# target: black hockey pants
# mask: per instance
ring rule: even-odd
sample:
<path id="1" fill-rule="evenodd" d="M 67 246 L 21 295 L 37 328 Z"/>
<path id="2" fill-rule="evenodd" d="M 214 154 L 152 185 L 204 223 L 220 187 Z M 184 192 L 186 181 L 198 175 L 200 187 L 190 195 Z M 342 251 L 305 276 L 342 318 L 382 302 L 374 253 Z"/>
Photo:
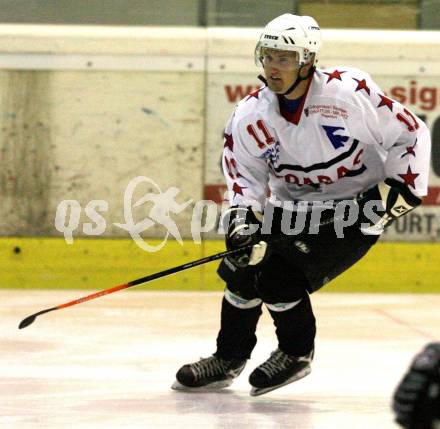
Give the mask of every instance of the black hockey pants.
<path id="1" fill-rule="evenodd" d="M 226 283 L 225 294 L 222 303 L 221 326 L 217 339 L 217 355 L 221 357 L 245 359 L 249 357 L 257 341 L 255 333 L 258 320 L 261 314 L 262 302 L 266 305 L 273 319 L 280 349 L 290 355 L 299 356 L 307 354 L 313 347 L 316 332 L 315 321 L 309 295 L 349 268 L 365 255 L 379 237 L 364 235 L 360 230 L 358 224 L 345 228 L 343 238 L 338 238 L 332 224 L 321 226 L 318 234 L 303 233 L 295 236 L 289 236 L 273 245 L 270 256 L 257 266 L 239 269 L 235 267 L 226 259 L 222 261 L 218 270 L 219 275 Z M 278 232 L 276 226 L 273 231 Z"/>

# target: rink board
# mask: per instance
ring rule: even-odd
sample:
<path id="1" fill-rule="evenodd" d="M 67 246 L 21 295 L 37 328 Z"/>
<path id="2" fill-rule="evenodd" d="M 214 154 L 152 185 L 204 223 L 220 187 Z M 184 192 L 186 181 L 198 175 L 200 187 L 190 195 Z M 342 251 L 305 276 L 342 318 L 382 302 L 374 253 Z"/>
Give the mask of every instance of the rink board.
<path id="1" fill-rule="evenodd" d="M 170 212 L 183 238 L 191 238 L 192 209 L 203 199 L 222 203 L 224 176 L 220 166 L 225 123 L 239 100 L 262 83 L 256 77 L 262 71 L 253 63 L 253 52 L 260 30 L 256 28 L 108 27 L 102 26 L 23 25 L 0 24 L 0 151 L 4 168 L 0 170 L 0 231 L 3 236 L 58 237 L 59 224 L 72 224 L 75 235 L 112 238 L 129 238 L 122 224 L 132 212 L 137 223 L 149 217 L 160 195 L 173 193 L 179 205 L 188 203 L 185 209 Z M 388 240 L 426 241 L 440 240 L 440 90 L 439 31 L 409 31 L 323 30 L 324 43 L 318 67 L 345 67 L 349 65 L 365 70 L 389 96 L 404 104 L 426 121 L 432 133 L 433 149 L 429 184 L 430 191 L 423 208 L 405 217 L 397 231 L 390 229 Z M 159 238 L 166 232 L 160 222 L 144 226 L 145 236 Z M 76 205 L 76 216 L 63 212 L 66 202 Z M 133 206 L 145 192 L 151 197 L 141 205 Z M 136 182 L 143 177 L 149 182 Z M 91 230 L 94 222 L 100 224 Z"/>
<path id="2" fill-rule="evenodd" d="M 78 239 L 70 246 L 64 240 L 55 238 L 1 238 L 0 243 L 0 288 L 65 289 L 86 289 L 101 290 L 225 250 L 222 240 L 210 240 L 198 245 L 190 241 L 184 241 L 183 246 L 171 240 L 159 252 L 144 252 L 132 240 L 114 239 Z M 437 262 L 440 256 L 440 243 L 398 243 L 380 242 L 371 250 L 369 254 L 354 267 L 322 289 L 327 292 L 404 292 L 435 293 L 440 292 L 438 280 L 440 276 L 440 267 Z M 223 290 L 224 284 L 215 273 L 219 262 L 212 262 L 135 288 L 138 290 Z"/>

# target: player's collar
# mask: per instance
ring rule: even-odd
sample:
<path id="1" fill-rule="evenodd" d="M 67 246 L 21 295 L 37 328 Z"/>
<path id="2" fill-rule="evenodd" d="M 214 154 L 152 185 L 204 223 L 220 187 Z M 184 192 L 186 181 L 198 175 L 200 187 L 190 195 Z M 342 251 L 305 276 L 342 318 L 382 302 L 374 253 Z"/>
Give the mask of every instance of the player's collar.
<path id="1" fill-rule="evenodd" d="M 304 107 L 305 101 L 308 95 L 309 90 L 314 76 L 314 71 L 309 77 L 309 78 L 306 89 L 302 97 L 301 96 L 301 101 L 296 110 L 294 113 L 290 113 L 286 111 L 280 111 L 281 115 L 290 123 L 292 123 L 297 126 L 301 118 Z"/>

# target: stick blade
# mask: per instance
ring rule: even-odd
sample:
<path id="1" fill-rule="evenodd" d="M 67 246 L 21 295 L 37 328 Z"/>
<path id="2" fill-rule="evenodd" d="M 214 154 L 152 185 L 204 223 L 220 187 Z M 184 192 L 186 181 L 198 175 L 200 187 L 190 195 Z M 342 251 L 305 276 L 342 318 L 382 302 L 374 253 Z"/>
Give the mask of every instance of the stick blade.
<path id="1" fill-rule="evenodd" d="M 21 329 L 25 328 L 34 322 L 36 318 L 36 315 L 31 315 L 22 320 L 19 325 L 19 329 Z"/>
<path id="2" fill-rule="evenodd" d="M 51 307 L 53 308 L 46 309 L 29 316 L 22 320 L 19 325 L 19 329 L 21 329 L 25 328 L 34 322 L 37 316 L 53 311 L 59 309 L 59 307 Z"/>

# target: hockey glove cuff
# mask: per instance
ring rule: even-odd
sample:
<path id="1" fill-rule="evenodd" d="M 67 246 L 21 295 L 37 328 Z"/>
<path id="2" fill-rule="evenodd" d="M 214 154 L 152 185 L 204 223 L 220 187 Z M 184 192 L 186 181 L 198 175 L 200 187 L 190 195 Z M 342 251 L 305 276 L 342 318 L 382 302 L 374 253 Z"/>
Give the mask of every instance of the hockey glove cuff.
<path id="1" fill-rule="evenodd" d="M 237 267 L 243 268 L 249 265 L 255 265 L 262 261 L 266 253 L 267 247 L 266 242 L 260 242 L 261 228 L 263 217 L 260 212 L 254 212 L 251 207 L 245 207 L 233 206 L 224 213 L 222 218 L 226 231 L 226 246 L 228 250 L 238 249 L 242 247 L 248 247 L 241 252 L 227 257 L 230 262 Z"/>
<path id="2" fill-rule="evenodd" d="M 394 179 L 387 179 L 384 181 L 357 196 L 356 200 L 359 205 L 360 211 L 361 230 L 365 234 L 374 235 L 378 235 L 396 219 L 412 210 L 421 204 L 421 199 L 417 197 L 411 192 L 407 186 Z"/>

